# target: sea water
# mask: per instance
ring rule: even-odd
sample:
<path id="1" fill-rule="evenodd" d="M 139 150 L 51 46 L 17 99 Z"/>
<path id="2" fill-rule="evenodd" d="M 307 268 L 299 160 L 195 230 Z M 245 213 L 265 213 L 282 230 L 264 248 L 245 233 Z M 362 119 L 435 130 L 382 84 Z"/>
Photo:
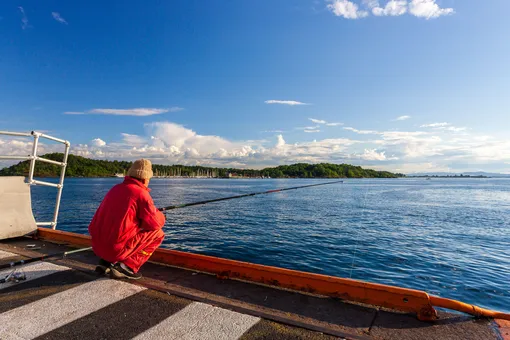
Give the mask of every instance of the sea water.
<path id="1" fill-rule="evenodd" d="M 268 265 L 406 287 L 510 313 L 510 179 L 346 179 L 344 183 L 289 191 L 220 202 L 168 211 L 165 229 L 166 237 L 163 247 Z M 155 203 L 158 207 L 272 189 L 324 182 L 329 180 L 280 179 L 153 179 L 150 186 Z M 88 224 L 104 196 L 113 185 L 122 182 L 120 178 L 96 179 L 66 178 L 57 229 L 87 234 Z M 33 208 L 37 221 L 49 221 L 52 217 L 56 190 L 49 187 L 33 187 Z"/>

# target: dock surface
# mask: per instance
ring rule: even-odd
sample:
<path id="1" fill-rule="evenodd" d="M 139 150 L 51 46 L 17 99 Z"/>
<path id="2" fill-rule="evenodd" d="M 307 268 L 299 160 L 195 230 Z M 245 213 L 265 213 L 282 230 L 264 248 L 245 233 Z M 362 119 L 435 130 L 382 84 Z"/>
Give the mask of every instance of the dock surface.
<path id="1" fill-rule="evenodd" d="M 415 316 L 375 307 L 239 281 L 218 279 L 214 276 L 178 268 L 149 263 L 142 268 L 143 279 L 136 282 L 108 279 L 93 273 L 97 258 L 90 251 L 61 260 L 37 262 L 20 267 L 26 275 L 25 281 L 0 284 L 0 339 L 224 339 L 446 339 L 504 339 L 508 329 L 491 320 L 474 318 L 461 314 L 440 313 L 440 320 L 432 323 L 418 321 Z M 22 238 L 0 242 L 0 264 L 25 258 L 66 251 L 68 246 Z M 0 272 L 0 277 L 7 275 L 9 271 Z M 28 244 L 35 245 L 35 249 L 27 248 Z"/>

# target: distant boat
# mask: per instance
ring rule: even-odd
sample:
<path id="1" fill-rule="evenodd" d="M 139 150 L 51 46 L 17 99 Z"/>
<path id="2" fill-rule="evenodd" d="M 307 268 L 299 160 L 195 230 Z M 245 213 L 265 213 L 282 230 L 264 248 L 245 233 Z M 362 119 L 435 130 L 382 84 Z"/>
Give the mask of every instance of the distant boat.
<path id="1" fill-rule="evenodd" d="M 117 173 L 116 172 L 115 177 L 121 177 L 119 178 L 125 177 L 125 175 L 121 173 Z"/>

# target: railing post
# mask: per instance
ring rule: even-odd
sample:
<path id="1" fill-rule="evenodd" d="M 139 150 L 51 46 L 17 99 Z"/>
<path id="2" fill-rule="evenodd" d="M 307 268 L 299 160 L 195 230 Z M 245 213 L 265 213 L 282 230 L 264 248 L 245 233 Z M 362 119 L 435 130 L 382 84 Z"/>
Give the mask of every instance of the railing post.
<path id="1" fill-rule="evenodd" d="M 56 202 L 52 225 L 52 229 L 56 229 L 60 203 L 63 188 L 64 184 L 65 171 L 66 171 L 68 157 L 70 146 L 70 144 L 67 140 L 65 143 L 65 150 L 63 160 L 63 165 L 61 166 L 61 170 L 58 189 L 56 200 Z"/>
<path id="2" fill-rule="evenodd" d="M 30 184 L 33 183 L 33 176 L 35 168 L 35 164 L 37 155 L 38 142 L 40 134 L 36 132 L 32 131 L 32 136 L 33 134 L 34 140 L 33 147 L 31 157 L 30 155 L 31 161 L 29 171 L 29 175 L 28 180 Z"/>
<path id="3" fill-rule="evenodd" d="M 16 156 L 0 155 L 0 159 L 23 160 L 30 160 L 30 163 L 28 177 L 28 185 L 39 185 L 55 187 L 59 190 L 57 192 L 56 203 L 52 222 L 36 222 L 36 226 L 50 226 L 54 229 L 56 229 L 62 192 L 64 184 L 65 173 L 70 149 L 70 142 L 65 140 L 46 135 L 32 130 L 31 133 L 10 132 L 6 131 L 0 131 L 0 135 L 30 137 L 34 138 L 33 142 L 32 153 L 28 157 L 22 156 Z M 65 150 L 63 160 L 61 163 L 53 160 L 37 156 L 38 143 L 40 138 L 48 139 L 65 145 Z M 60 177 L 58 184 L 44 181 L 34 180 L 35 166 L 37 160 L 56 165 L 61 167 Z"/>

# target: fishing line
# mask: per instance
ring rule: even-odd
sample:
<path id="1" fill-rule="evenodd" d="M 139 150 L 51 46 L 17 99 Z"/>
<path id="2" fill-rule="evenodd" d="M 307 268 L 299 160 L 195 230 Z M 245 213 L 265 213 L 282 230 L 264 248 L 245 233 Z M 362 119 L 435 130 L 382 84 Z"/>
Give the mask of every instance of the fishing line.
<path id="1" fill-rule="evenodd" d="M 173 205 L 157 209 L 160 211 L 165 211 L 177 209 L 192 206 L 201 205 L 209 203 L 235 199 L 252 196 L 267 194 L 275 193 L 284 191 L 293 190 L 312 187 L 327 185 L 339 183 L 343 183 L 343 180 L 337 181 L 322 183 L 301 186 L 285 188 L 276 189 L 260 192 L 256 192 L 227 197 L 213 199 L 177 205 Z"/>
<path id="2" fill-rule="evenodd" d="M 356 237 L 355 247 L 354 247 L 352 260 L 349 278 L 352 278 L 352 274 L 355 262 L 357 249 L 360 237 L 361 231 L 362 228 L 357 228 Z M 361 215 L 360 226 L 362 225 L 365 214 L 367 195 L 368 191 L 368 187 L 365 189 L 363 201 L 362 211 Z M 360 155 L 360 164 L 363 165 L 363 162 Z M 363 228 L 364 232 L 365 228 Z"/>

